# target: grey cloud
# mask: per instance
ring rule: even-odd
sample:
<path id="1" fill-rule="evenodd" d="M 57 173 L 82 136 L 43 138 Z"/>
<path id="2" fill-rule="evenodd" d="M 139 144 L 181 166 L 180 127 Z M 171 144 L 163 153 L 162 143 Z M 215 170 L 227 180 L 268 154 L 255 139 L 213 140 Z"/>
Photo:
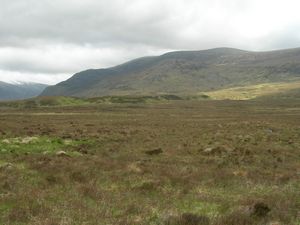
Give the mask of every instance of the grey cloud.
<path id="1" fill-rule="evenodd" d="M 100 1 L 42 0 L 20 0 L 8 1 L 4 0 L 0 12 L 0 44 L 5 45 L 11 42 L 12 45 L 21 43 L 25 40 L 25 44 L 29 42 L 31 44 L 37 41 L 66 42 L 80 45 L 88 43 L 99 45 L 113 45 L 118 46 L 142 44 L 150 46 L 174 49 L 183 48 L 205 48 L 207 45 L 207 36 L 205 34 L 222 28 L 222 26 L 206 20 L 210 19 L 210 16 L 205 16 L 206 7 L 215 7 L 221 4 L 222 1 L 215 1 L 215 3 L 208 4 L 208 2 L 191 0 L 187 2 L 182 0 L 164 1 L 153 0 L 149 1 L 141 0 L 122 1 L 120 0 Z M 183 35 L 190 30 L 194 30 L 202 33 L 196 37 Z M 239 1 L 233 1 L 229 4 L 229 11 L 240 5 Z M 219 34 L 208 38 L 223 41 L 225 40 Z M 229 34 L 224 33 L 225 36 Z"/>
<path id="2" fill-rule="evenodd" d="M 89 43 L 106 44 L 116 43 L 118 45 L 140 42 L 157 43 L 164 42 L 163 38 L 158 41 L 158 36 L 163 36 L 168 38 L 168 31 L 164 25 L 164 21 L 168 19 L 167 12 L 157 7 L 144 9 L 144 12 L 138 10 L 144 6 L 138 7 L 138 1 L 129 1 L 133 4 L 125 4 L 125 1 L 83 1 L 87 4 L 83 4 L 79 1 L 56 1 L 46 0 L 42 1 L 34 0 L 17 0 L 12 3 L 8 1 L 4 1 L 0 10 L 0 25 L 1 29 L 0 34 L 0 43 L 6 44 L 10 42 L 15 43 L 24 40 L 40 40 L 81 44 Z M 133 6 L 137 3 L 137 7 Z"/>

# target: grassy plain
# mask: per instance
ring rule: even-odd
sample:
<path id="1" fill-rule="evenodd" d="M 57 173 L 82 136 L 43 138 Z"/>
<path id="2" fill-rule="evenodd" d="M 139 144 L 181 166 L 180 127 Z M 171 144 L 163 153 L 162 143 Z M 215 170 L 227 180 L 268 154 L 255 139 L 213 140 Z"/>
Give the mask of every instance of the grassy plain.
<path id="1" fill-rule="evenodd" d="M 296 81 L 288 82 L 265 83 L 254 85 L 250 85 L 246 86 L 229 88 L 217 90 L 216 91 L 204 92 L 204 93 L 212 99 L 219 100 L 231 99 L 232 100 L 247 100 L 265 96 L 272 96 L 278 94 L 285 93 L 290 93 L 288 92 L 291 91 L 297 90 L 299 93 L 300 85 L 300 81 L 298 80 L 294 80 Z M 291 97 L 289 96 L 291 95 L 287 94 L 287 97 Z"/>
<path id="2" fill-rule="evenodd" d="M 73 225 L 81 224 L 92 225 L 97 224 L 110 225 L 195 225 L 199 224 L 226 225 L 282 225 L 300 225 L 300 101 L 292 101 L 188 101 L 178 100 L 147 103 L 111 103 L 83 104 L 79 99 L 65 106 L 44 106 L 33 104 L 19 106 L 4 104 L 0 109 L 0 224 Z"/>

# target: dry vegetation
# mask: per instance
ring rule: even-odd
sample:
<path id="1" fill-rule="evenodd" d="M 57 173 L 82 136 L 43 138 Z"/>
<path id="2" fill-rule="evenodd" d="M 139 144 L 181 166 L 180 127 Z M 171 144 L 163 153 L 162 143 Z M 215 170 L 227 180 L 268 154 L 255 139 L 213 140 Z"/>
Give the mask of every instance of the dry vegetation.
<path id="1" fill-rule="evenodd" d="M 300 225 L 300 102 L 273 102 L 229 101 L 176 101 L 162 104 L 107 104 L 61 107 L 45 107 L 18 109 L 10 108 L 0 109 L 0 224 L 73 225 L 81 224 L 128 225 L 264 225 Z"/>
<path id="2" fill-rule="evenodd" d="M 278 94 L 288 92 L 288 91 L 299 90 L 300 86 L 300 81 L 298 80 L 293 80 L 295 81 L 286 82 L 268 83 L 264 83 L 255 85 L 251 85 L 239 87 L 236 87 L 224 89 L 214 91 L 206 92 L 203 93 L 207 95 L 211 98 L 217 100 L 231 99 L 232 100 L 245 100 L 254 99 L 262 96 L 266 96 Z"/>

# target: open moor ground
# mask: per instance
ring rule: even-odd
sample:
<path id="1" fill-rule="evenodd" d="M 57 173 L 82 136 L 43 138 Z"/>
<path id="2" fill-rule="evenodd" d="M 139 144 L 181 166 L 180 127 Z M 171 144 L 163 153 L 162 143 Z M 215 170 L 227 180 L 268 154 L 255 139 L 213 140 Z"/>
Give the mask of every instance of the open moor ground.
<path id="1" fill-rule="evenodd" d="M 74 225 L 78 224 L 163 225 L 194 225 L 201 224 L 232 225 L 283 224 L 300 225 L 300 102 L 290 101 L 275 102 L 235 101 L 179 101 L 151 104 L 103 104 L 61 107 L 12 108 L 3 106 L 0 111 L 0 224 L 17 224 Z"/>

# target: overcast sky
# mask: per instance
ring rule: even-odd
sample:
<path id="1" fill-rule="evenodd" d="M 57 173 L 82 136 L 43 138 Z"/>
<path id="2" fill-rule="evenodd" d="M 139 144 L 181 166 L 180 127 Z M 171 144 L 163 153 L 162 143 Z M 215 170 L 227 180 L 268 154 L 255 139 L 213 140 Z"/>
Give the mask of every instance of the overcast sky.
<path id="1" fill-rule="evenodd" d="M 77 72 L 91 68 L 99 68 L 112 66 L 134 58 L 149 55 L 156 55 L 175 50 L 198 50 L 219 47 L 233 47 L 248 50 L 262 51 L 286 48 L 300 47 L 300 0 L 294 0 L 0 0 L 0 80 L 9 82 L 18 81 L 27 81 L 54 84 L 68 78 Z"/>

